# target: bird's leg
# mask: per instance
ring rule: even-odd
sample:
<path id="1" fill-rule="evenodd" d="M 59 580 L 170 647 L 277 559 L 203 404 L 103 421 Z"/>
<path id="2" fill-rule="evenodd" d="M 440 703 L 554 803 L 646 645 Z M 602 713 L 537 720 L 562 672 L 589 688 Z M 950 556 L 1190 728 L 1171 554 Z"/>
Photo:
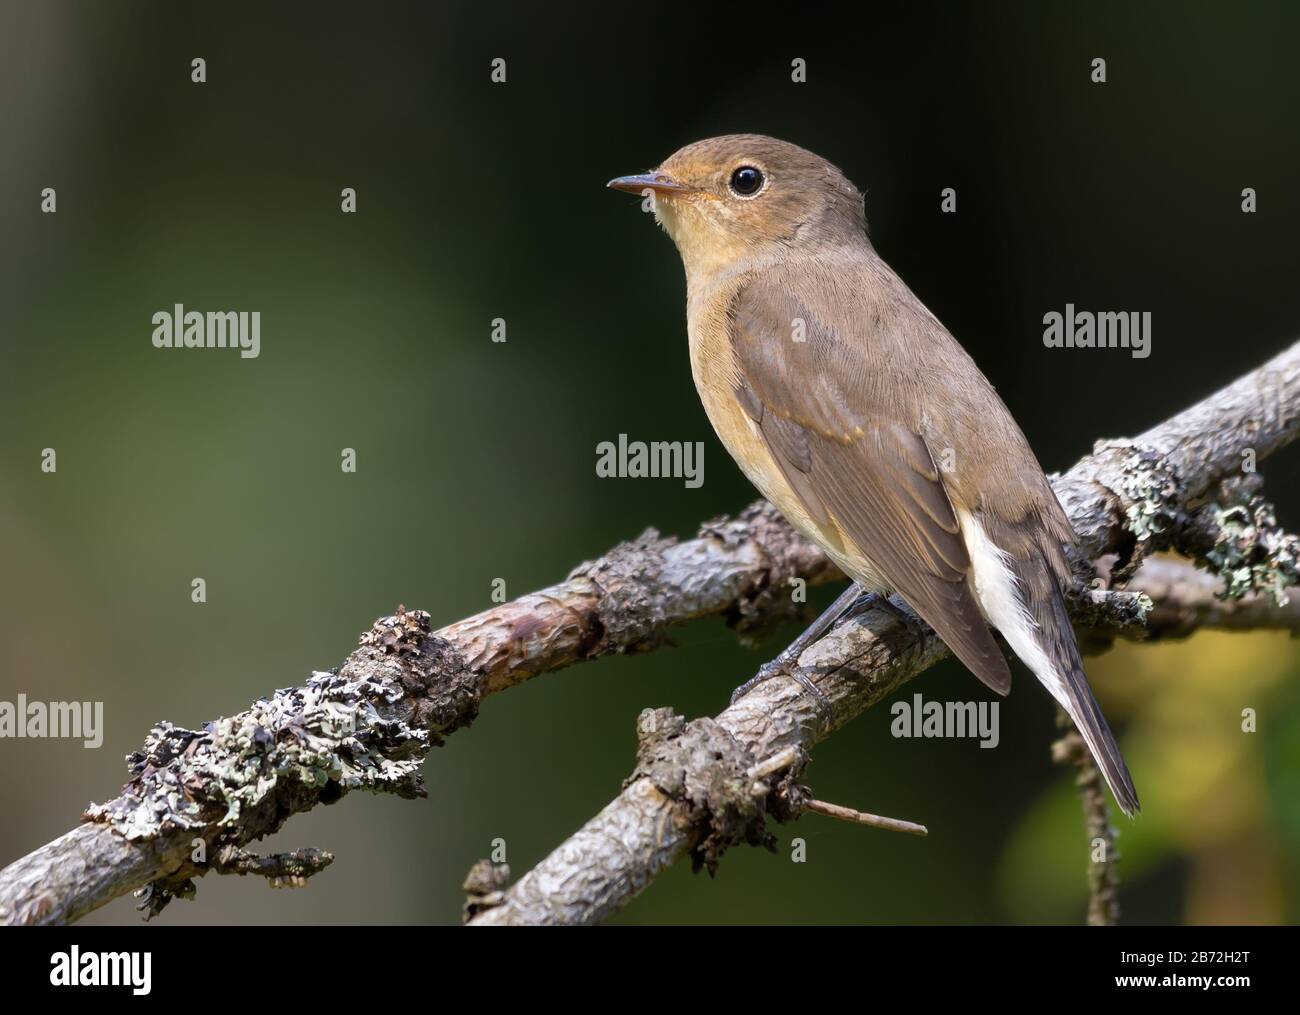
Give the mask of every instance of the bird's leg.
<path id="1" fill-rule="evenodd" d="M 733 704 L 760 683 L 779 675 L 788 675 L 797 681 L 812 694 L 824 712 L 831 711 L 824 695 L 796 663 L 805 650 L 819 640 L 840 620 L 860 607 L 882 598 L 864 589 L 855 581 L 793 642 L 772 661 L 762 666 L 756 675 L 735 690 L 730 700 Z"/>

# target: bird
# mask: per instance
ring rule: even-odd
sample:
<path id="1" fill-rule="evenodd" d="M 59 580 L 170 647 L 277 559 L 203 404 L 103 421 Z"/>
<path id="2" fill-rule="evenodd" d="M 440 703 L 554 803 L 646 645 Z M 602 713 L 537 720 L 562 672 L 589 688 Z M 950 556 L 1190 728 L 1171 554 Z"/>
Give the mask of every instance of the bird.
<path id="1" fill-rule="evenodd" d="M 805 675 L 785 668 L 865 597 L 900 596 L 971 672 L 1000 696 L 1010 692 L 1011 672 L 990 625 L 1071 717 L 1123 813 L 1134 817 L 1141 807 L 1128 769 L 1087 680 L 1064 598 L 1072 578 L 1067 550 L 1077 536 L 1021 429 L 973 359 L 876 251 L 868 235 L 864 196 L 834 164 L 797 145 L 758 134 L 731 134 L 688 144 L 649 172 L 609 180 L 608 188 L 645 196 L 679 253 L 686 273 L 688 350 L 694 383 L 718 438 L 761 494 L 854 582 L 778 660 L 776 666 L 815 690 Z"/>

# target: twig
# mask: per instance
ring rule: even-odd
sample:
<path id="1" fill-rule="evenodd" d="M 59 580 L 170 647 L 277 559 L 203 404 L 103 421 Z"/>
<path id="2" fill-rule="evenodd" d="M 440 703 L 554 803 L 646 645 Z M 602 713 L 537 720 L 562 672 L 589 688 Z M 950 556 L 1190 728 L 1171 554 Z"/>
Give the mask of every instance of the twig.
<path id="1" fill-rule="evenodd" d="M 1300 632 L 1300 595 L 1291 595 L 1287 602 L 1278 605 L 1268 593 L 1253 593 L 1237 599 L 1223 598 L 1223 580 L 1195 567 L 1188 561 L 1169 556 L 1156 556 L 1145 561 L 1128 588 L 1145 594 L 1154 602 L 1144 627 L 1126 628 L 1119 633 L 1141 640 L 1169 640 L 1185 638 L 1199 630 L 1209 628 L 1232 631 L 1263 630 L 1285 630 L 1293 633 Z"/>
<path id="2" fill-rule="evenodd" d="M 261 856 L 233 846 L 228 846 L 220 850 L 213 865 L 217 873 L 227 875 L 255 875 L 265 878 L 274 887 L 302 887 L 310 877 L 320 872 L 333 863 L 334 855 L 330 852 L 311 847 L 269 856 Z"/>
<path id="3" fill-rule="evenodd" d="M 1089 851 L 1088 877 L 1089 895 L 1087 923 L 1093 926 L 1110 926 L 1118 923 L 1120 915 L 1118 866 L 1119 856 L 1116 846 L 1116 831 L 1110 822 L 1110 814 L 1104 781 L 1088 750 L 1066 713 L 1057 708 L 1057 726 L 1066 732 L 1053 744 L 1052 755 L 1057 763 L 1074 767 L 1083 811 Z"/>
<path id="4" fill-rule="evenodd" d="M 866 813 L 836 804 L 813 799 L 805 803 L 804 810 L 847 822 L 924 837 L 929 834 L 926 826 L 903 820 Z"/>

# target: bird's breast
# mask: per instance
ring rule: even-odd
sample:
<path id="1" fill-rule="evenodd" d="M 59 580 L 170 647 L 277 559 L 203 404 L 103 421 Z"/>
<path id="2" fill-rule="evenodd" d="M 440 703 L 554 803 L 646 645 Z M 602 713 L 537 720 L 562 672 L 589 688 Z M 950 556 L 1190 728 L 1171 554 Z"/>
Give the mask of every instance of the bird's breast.
<path id="1" fill-rule="evenodd" d="M 812 517 L 776 463 L 758 427 L 736 396 L 739 366 L 732 349 L 727 310 L 735 287 L 704 299 L 688 300 L 688 329 L 693 379 L 708 417 L 718 437 L 753 485 L 806 537 L 820 546 L 844 572 L 866 587 L 876 589 L 889 587 L 863 550 L 849 543 L 833 522 L 825 526 Z"/>
<path id="2" fill-rule="evenodd" d="M 693 294 L 688 301 L 688 329 L 692 375 L 707 415 L 720 440 L 754 485 L 784 512 L 786 508 L 782 501 L 795 496 L 776 467 L 756 426 L 736 396 L 739 368 L 731 343 L 727 310 L 737 286 L 727 286 L 702 297 Z"/>

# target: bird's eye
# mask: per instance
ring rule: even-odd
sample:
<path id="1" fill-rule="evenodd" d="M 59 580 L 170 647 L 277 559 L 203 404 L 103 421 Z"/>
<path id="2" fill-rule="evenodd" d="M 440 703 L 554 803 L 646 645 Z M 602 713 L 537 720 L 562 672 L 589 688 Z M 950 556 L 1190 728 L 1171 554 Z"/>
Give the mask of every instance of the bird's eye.
<path id="1" fill-rule="evenodd" d="M 749 197 L 757 194 L 764 184 L 764 176 L 760 170 L 752 166 L 745 165 L 737 168 L 733 172 L 730 179 L 730 186 L 733 192 L 742 197 Z"/>

